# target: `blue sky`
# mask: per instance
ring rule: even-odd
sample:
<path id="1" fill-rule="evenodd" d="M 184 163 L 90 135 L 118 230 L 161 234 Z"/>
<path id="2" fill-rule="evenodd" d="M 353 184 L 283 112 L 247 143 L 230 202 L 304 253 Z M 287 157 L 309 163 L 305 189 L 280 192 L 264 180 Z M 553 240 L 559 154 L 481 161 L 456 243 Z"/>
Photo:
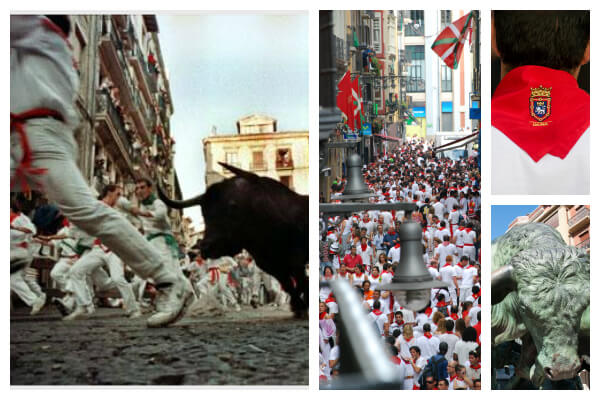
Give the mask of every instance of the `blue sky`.
<path id="1" fill-rule="evenodd" d="M 157 15 L 159 27 L 159 39 L 170 82 L 171 91 L 175 112 L 171 119 L 171 134 L 176 140 L 174 162 L 185 199 L 205 191 L 205 170 L 202 138 L 208 136 L 212 126 L 217 126 L 217 133 L 236 133 L 236 120 L 243 116 L 254 113 L 268 114 L 278 120 L 278 130 L 308 130 L 308 76 L 308 15 L 304 13 L 285 12 L 261 14 L 257 12 L 201 14 L 197 15 Z M 197 228 L 201 215 L 199 206 L 186 210 L 185 214 L 191 216 Z"/>
<path id="2" fill-rule="evenodd" d="M 492 240 L 505 233 L 510 223 L 518 216 L 524 216 L 528 214 L 538 207 L 537 205 L 493 205 L 491 211 L 492 223 L 491 236 Z"/>

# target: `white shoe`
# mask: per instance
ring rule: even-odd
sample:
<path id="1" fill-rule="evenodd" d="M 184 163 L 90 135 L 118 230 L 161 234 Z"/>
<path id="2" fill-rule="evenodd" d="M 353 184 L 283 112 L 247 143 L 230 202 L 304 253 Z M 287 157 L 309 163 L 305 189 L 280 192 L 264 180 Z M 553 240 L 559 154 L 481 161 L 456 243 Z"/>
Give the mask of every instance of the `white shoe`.
<path id="1" fill-rule="evenodd" d="M 128 314 L 128 318 L 133 319 L 139 318 L 143 315 L 142 312 L 138 309 L 133 311 L 129 313 Z"/>
<path id="2" fill-rule="evenodd" d="M 46 295 L 43 293 L 36 301 L 32 306 L 32 311 L 31 309 L 30 315 L 35 315 L 41 311 L 41 310 L 45 305 L 46 299 Z"/>
<path id="3" fill-rule="evenodd" d="M 77 308 L 70 314 L 63 318 L 63 321 L 69 321 L 79 319 L 83 319 L 87 318 L 93 314 L 94 312 L 93 306 L 87 306 L 89 307 L 81 306 L 77 306 Z"/>
<path id="4" fill-rule="evenodd" d="M 147 321 L 147 327 L 162 327 L 173 323 L 180 319 L 184 315 L 186 310 L 194 299 L 194 295 L 190 288 L 186 279 L 180 277 L 176 282 L 164 287 L 157 286 L 158 293 L 155 301 L 157 312 L 150 317 Z"/>

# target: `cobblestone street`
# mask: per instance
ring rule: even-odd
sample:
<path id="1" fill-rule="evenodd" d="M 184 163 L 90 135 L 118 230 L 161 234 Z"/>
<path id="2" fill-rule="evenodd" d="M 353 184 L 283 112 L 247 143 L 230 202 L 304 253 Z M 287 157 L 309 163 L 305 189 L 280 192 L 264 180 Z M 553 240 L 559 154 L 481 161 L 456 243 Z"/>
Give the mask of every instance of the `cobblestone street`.
<path id="1" fill-rule="evenodd" d="M 50 305 L 34 318 L 28 315 L 29 309 L 18 309 L 11 312 L 11 385 L 308 385 L 308 320 L 293 319 L 292 313 L 267 306 L 256 310 L 248 307 L 239 312 L 232 312 L 218 316 L 186 317 L 170 328 L 151 329 L 145 328 L 145 318 L 130 320 L 123 316 L 122 310 L 101 308 L 91 319 L 67 322 L 61 321 L 60 314 Z"/>

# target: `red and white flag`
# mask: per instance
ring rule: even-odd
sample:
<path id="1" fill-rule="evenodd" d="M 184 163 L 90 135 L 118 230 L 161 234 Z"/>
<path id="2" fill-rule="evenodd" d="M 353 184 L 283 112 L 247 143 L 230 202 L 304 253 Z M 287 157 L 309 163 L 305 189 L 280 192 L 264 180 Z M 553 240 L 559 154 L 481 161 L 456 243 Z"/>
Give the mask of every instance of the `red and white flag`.
<path id="1" fill-rule="evenodd" d="M 354 117 L 354 110 L 352 90 L 352 84 L 349 70 L 346 72 L 340 81 L 339 81 L 337 86 L 339 91 L 336 98 L 337 102 L 337 105 L 341 112 L 343 117 L 346 119 L 348 126 L 351 130 L 355 130 Z"/>
<path id="2" fill-rule="evenodd" d="M 450 68 L 457 69 L 467 35 L 472 31 L 472 26 L 473 13 L 472 11 L 446 27 L 436 38 L 432 46 L 432 50 L 441 57 L 443 62 Z"/>

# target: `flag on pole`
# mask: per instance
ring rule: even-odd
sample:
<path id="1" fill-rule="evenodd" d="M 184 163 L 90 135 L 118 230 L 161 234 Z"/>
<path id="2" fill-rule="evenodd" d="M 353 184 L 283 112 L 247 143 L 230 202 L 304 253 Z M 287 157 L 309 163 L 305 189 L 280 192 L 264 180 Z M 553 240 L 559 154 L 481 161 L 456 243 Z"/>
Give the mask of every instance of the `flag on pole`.
<path id="1" fill-rule="evenodd" d="M 346 121 L 347 124 L 351 131 L 355 129 L 354 116 L 354 111 L 352 91 L 352 84 L 349 70 L 344 75 L 337 85 L 339 91 L 336 98 L 337 102 L 337 105 Z"/>
<path id="2" fill-rule="evenodd" d="M 362 125 L 362 121 L 363 109 L 361 92 L 359 84 L 359 78 L 355 77 L 352 81 L 352 85 L 353 109 L 353 119 L 358 122 L 355 126 L 359 127 Z"/>
<path id="3" fill-rule="evenodd" d="M 472 21 L 473 13 L 472 11 L 446 27 L 436 38 L 432 46 L 433 51 L 441 57 L 443 62 L 450 68 L 457 69 L 467 35 L 472 29 Z"/>

